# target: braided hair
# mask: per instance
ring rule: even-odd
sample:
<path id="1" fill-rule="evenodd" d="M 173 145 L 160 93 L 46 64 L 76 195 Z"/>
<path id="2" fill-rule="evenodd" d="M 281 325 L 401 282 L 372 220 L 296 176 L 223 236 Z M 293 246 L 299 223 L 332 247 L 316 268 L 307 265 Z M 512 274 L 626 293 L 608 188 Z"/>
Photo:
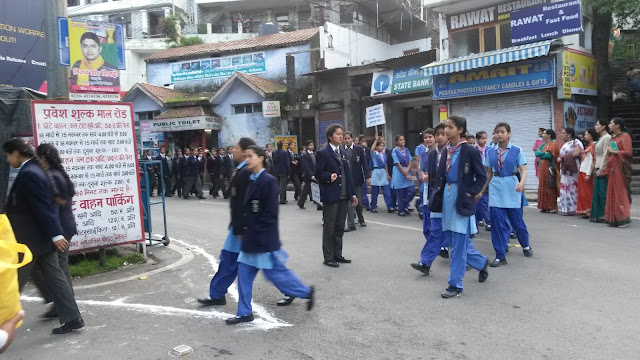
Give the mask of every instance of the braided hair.
<path id="1" fill-rule="evenodd" d="M 49 167 L 58 170 L 64 177 L 67 184 L 67 191 L 71 199 L 75 194 L 75 190 L 74 185 L 64 168 L 57 148 L 51 144 L 45 143 L 38 146 L 36 150 L 36 155 L 45 161 Z M 54 198 L 58 204 L 65 206 L 66 200 L 61 198 L 60 193 L 50 173 L 47 169 L 44 169 L 53 190 Z"/>

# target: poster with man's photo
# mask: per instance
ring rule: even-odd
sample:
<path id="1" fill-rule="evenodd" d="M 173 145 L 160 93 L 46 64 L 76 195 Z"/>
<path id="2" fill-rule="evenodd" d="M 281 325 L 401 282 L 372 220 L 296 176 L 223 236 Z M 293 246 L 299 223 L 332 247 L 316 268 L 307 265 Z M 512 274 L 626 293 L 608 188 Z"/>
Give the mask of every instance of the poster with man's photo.
<path id="1" fill-rule="evenodd" d="M 88 21 L 79 21 L 69 20 L 69 41 L 71 70 L 70 81 L 70 92 L 119 93 L 120 89 L 120 82 L 118 66 L 118 49 L 116 29 L 116 24 Z"/>

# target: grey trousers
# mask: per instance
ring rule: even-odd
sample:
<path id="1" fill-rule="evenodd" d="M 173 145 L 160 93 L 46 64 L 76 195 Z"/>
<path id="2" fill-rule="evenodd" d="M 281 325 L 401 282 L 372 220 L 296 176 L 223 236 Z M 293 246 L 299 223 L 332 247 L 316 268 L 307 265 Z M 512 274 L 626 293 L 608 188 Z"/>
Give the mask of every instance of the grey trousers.
<path id="1" fill-rule="evenodd" d="M 342 251 L 344 230 L 344 226 L 348 211 L 349 201 L 345 199 L 331 204 L 325 203 L 323 205 L 323 243 L 322 243 L 324 259 L 327 261 L 342 257 Z"/>
<path id="2" fill-rule="evenodd" d="M 350 202 L 347 220 L 347 225 L 350 229 L 355 227 L 355 217 L 357 213 L 358 221 L 364 221 L 362 200 L 363 188 L 362 184 L 358 186 L 355 186 L 356 196 L 358 200 L 358 205 L 354 207 Z"/>
<path id="3" fill-rule="evenodd" d="M 19 288 L 21 292 L 31 275 L 33 269 L 38 268 L 42 276 L 42 280 L 46 283 L 51 295 L 58 318 L 61 324 L 80 319 L 81 316 L 74 297 L 73 291 L 64 271 L 60 268 L 58 258 L 58 251 L 54 250 L 46 254 L 35 256 L 32 262 L 19 269 L 18 272 Z"/>
<path id="4" fill-rule="evenodd" d="M 282 205 L 286 200 L 286 192 L 288 183 L 289 175 L 287 174 L 278 174 L 277 176 L 279 184 L 279 201 Z"/>
<path id="5" fill-rule="evenodd" d="M 36 265 L 32 270 L 31 274 L 31 278 L 34 283 L 40 292 L 42 296 L 46 303 L 50 303 L 54 301 L 53 298 L 52 293 L 56 289 L 51 289 L 45 279 L 42 272 L 42 268 Z M 60 268 L 64 273 L 67 280 L 71 288 L 72 294 L 74 293 L 72 281 L 69 270 L 68 261 L 69 252 L 69 248 L 64 252 L 56 251 L 58 258 L 58 264 Z"/>

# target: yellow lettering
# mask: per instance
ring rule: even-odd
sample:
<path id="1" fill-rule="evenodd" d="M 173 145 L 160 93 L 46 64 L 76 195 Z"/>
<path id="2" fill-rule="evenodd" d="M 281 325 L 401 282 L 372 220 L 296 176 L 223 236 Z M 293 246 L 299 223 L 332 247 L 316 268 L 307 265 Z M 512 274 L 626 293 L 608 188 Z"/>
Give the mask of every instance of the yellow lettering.
<path id="1" fill-rule="evenodd" d="M 516 68 L 514 67 L 508 67 L 507 69 L 509 77 L 510 76 L 514 76 L 516 73 Z"/>
<path id="2" fill-rule="evenodd" d="M 485 79 L 489 79 L 489 75 L 488 71 L 484 70 L 486 71 L 472 72 L 470 72 L 467 74 L 466 81 L 477 80 Z"/>
<path id="3" fill-rule="evenodd" d="M 465 80 L 465 79 L 464 75 L 457 73 L 450 76 L 450 83 L 453 84 L 457 82 L 464 82 Z"/>
<path id="4" fill-rule="evenodd" d="M 528 65 L 520 65 L 515 67 L 520 70 L 520 74 L 528 74 L 529 72 L 529 67 L 530 69 L 532 65 L 530 64 Z"/>
<path id="5" fill-rule="evenodd" d="M 501 77 L 505 77 L 509 74 L 507 74 L 507 70 L 504 68 L 498 68 L 491 71 L 490 76 L 492 78 Z"/>

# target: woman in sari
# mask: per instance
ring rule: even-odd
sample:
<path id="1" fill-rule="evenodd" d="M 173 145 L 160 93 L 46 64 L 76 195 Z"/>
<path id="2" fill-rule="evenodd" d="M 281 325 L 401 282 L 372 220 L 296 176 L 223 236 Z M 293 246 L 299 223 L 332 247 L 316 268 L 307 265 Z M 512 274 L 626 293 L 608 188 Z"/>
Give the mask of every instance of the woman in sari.
<path id="1" fill-rule="evenodd" d="M 578 194 L 577 214 L 581 215 L 585 218 L 590 218 L 592 204 L 594 180 L 593 178 L 594 166 L 594 158 L 595 154 L 594 149 L 594 142 L 599 139 L 599 135 L 594 128 L 588 128 L 585 133 L 584 138 L 588 145 L 583 154 L 579 173 Z"/>
<path id="2" fill-rule="evenodd" d="M 559 167 L 558 161 L 559 149 L 555 142 L 556 134 L 552 129 L 546 129 L 542 135 L 544 142 L 536 151 L 535 154 L 538 159 L 537 163 L 539 171 L 538 202 L 538 208 L 544 213 L 557 213 L 558 209 L 557 203 L 559 179 L 557 170 Z"/>
<path id="3" fill-rule="evenodd" d="M 533 148 L 534 153 L 536 153 L 540 148 L 542 146 L 546 143 L 544 139 L 544 134 L 546 130 L 546 129 L 542 128 L 538 128 L 538 138 L 535 142 Z M 534 162 L 536 173 L 536 177 L 539 177 L 539 161 Z"/>
<path id="4" fill-rule="evenodd" d="M 578 186 L 578 176 L 580 164 L 580 157 L 583 151 L 583 146 L 581 141 L 576 138 L 576 134 L 574 129 L 570 127 L 565 127 L 561 134 L 565 143 L 560 150 L 560 168 L 561 172 L 560 187 L 560 206 L 559 211 L 562 216 L 575 216 L 577 208 Z"/>
<path id="5" fill-rule="evenodd" d="M 609 226 L 622 228 L 626 228 L 630 222 L 631 188 L 631 183 L 632 165 L 631 160 L 633 151 L 631 137 L 627 131 L 625 121 L 621 118 L 612 118 L 609 128 L 612 135 L 611 142 L 608 147 L 608 154 L 607 173 L 609 185 L 607 191 L 607 195 L 605 211 L 605 219 Z"/>
<path id="6" fill-rule="evenodd" d="M 596 121 L 595 129 L 598 133 L 600 137 L 595 144 L 595 163 L 594 167 L 595 173 L 592 204 L 591 208 L 590 219 L 591 222 L 604 222 L 605 209 L 607 194 L 607 187 L 608 181 L 606 173 L 608 158 L 607 150 L 611 141 L 611 137 L 608 132 L 608 126 L 610 122 L 607 118 L 603 118 Z"/>

